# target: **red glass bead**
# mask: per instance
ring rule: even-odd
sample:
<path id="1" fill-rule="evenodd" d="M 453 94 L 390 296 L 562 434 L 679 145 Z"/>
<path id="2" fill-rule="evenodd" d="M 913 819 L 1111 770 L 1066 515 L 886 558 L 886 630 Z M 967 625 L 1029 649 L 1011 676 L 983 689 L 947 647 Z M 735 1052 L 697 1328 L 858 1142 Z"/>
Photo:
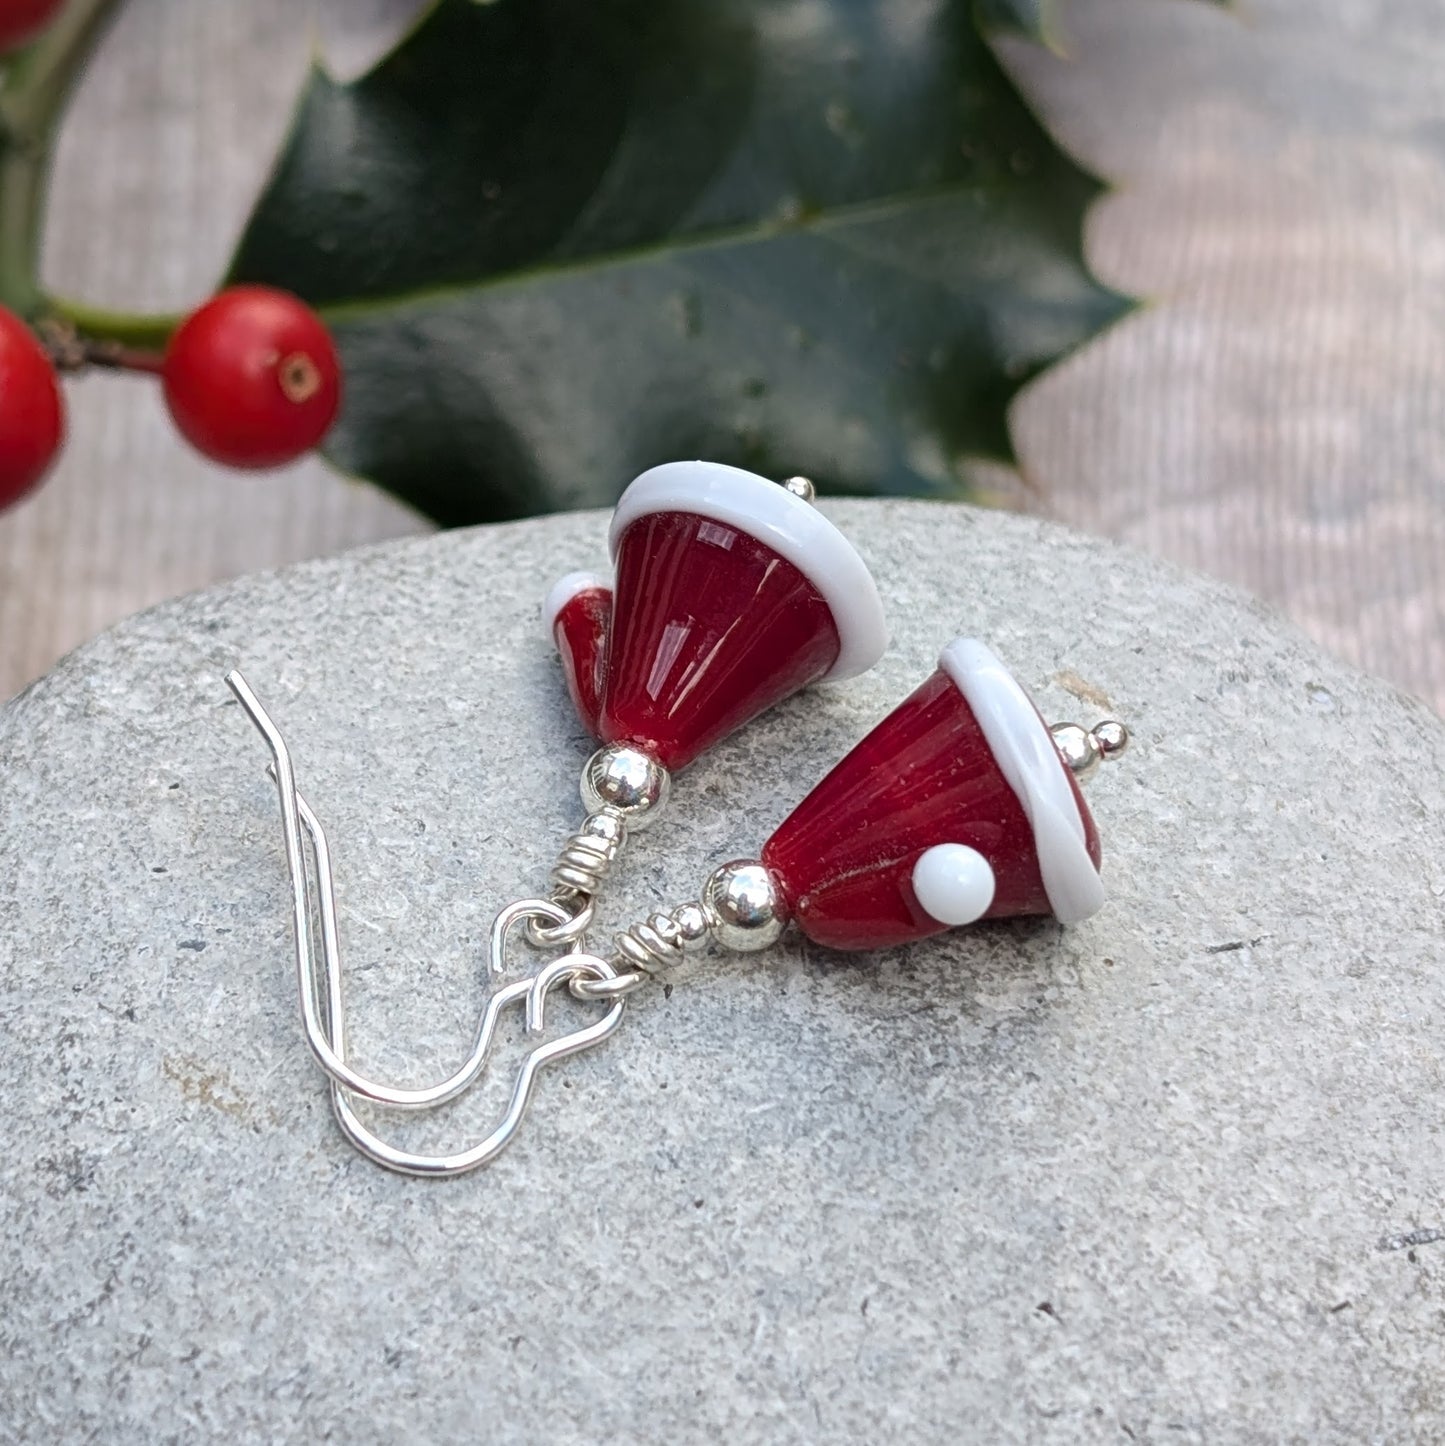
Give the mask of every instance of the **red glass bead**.
<path id="1" fill-rule="evenodd" d="M 649 515 L 628 526 L 618 547 L 616 589 L 607 662 L 607 682 L 598 731 L 603 742 L 626 742 L 647 752 L 671 769 L 679 768 L 763 710 L 825 675 L 839 655 L 839 634 L 824 600 L 800 572 L 747 534 L 704 517 L 673 512 Z"/>
<path id="2" fill-rule="evenodd" d="M 824 677 L 852 676 L 875 663 L 885 643 L 880 602 L 863 562 L 832 525 L 801 498 L 757 475 L 717 464 L 694 462 L 655 467 L 634 481 L 619 503 L 610 538 L 617 576 L 611 594 L 600 581 L 575 575 L 560 582 L 548 602 L 549 619 L 573 700 L 584 724 L 604 743 L 628 743 L 675 770 L 781 699 Z"/>
<path id="3" fill-rule="evenodd" d="M 554 588 L 546 605 L 554 641 L 561 659 L 566 686 L 580 719 L 588 732 L 596 736 L 599 730 L 607 637 L 613 599 L 611 590 L 598 579 L 586 574 L 574 574 L 563 578 Z"/>
<path id="4" fill-rule="evenodd" d="M 1074 779 L 1059 757 L 1046 726 L 1016 684 L 997 694 L 1028 755 L 1023 799 L 1001 764 L 995 746 L 948 665 L 955 650 L 969 646 L 992 682 L 1003 670 L 982 645 L 957 643 L 946 649 L 941 668 L 865 737 L 811 792 L 769 839 L 762 853 L 803 933 L 818 943 L 841 949 L 883 948 L 930 936 L 975 915 L 941 921 L 925 908 L 915 886 L 915 870 L 925 853 L 950 844 L 993 880 L 981 918 L 1054 913 L 1073 919 L 1083 917 L 1103 902 L 1096 878 L 1100 855 L 1097 831 Z M 1051 899 L 1040 860 L 1040 846 L 1053 849 L 1060 872 L 1051 873 L 1057 898 Z"/>

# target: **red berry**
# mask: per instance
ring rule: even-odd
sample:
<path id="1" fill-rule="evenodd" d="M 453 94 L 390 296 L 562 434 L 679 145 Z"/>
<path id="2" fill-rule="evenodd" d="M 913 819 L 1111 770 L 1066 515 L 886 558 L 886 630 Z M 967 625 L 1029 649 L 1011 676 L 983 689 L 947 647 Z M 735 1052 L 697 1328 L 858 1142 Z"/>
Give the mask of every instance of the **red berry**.
<path id="1" fill-rule="evenodd" d="M 215 461 L 240 468 L 265 468 L 288 462 L 312 449 L 324 437 L 336 415 L 340 399 L 340 365 L 330 335 L 315 313 L 291 293 L 260 286 L 235 286 L 216 295 L 187 318 L 169 340 L 162 371 L 166 400 L 177 427 L 198 451 Z"/>
<path id="2" fill-rule="evenodd" d="M 66 416 L 58 380 L 52 361 L 28 327 L 11 312 L 0 307 L 0 510 L 4 510 L 38 485 L 50 467 L 64 437 Z"/>
<path id="3" fill-rule="evenodd" d="M 8 52 L 29 43 L 48 27 L 65 0 L 0 0 L 0 52 Z"/>

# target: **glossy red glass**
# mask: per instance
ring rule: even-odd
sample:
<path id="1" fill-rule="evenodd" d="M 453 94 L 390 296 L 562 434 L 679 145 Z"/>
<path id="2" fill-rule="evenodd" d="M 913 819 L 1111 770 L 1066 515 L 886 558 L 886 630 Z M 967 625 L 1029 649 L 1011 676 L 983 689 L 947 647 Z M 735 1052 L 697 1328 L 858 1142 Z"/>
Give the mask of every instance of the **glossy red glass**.
<path id="1" fill-rule="evenodd" d="M 977 720 L 949 675 L 941 668 L 861 741 L 805 798 L 766 843 L 761 857 L 777 877 L 800 930 L 821 945 L 848 950 L 884 948 L 934 935 L 946 927 L 926 914 L 912 889 L 912 874 L 920 855 L 937 844 L 959 843 L 979 851 L 993 868 L 996 888 L 986 918 L 1051 913 L 1029 821 L 997 763 Z M 1101 855 L 1096 828 L 1073 778 L 1060 759 L 1084 821 L 1086 847 L 1096 869 Z"/>
<path id="2" fill-rule="evenodd" d="M 624 531 L 615 552 L 616 576 L 596 732 L 603 742 L 623 742 L 643 749 L 671 769 L 677 769 L 775 703 L 824 676 L 838 657 L 841 642 L 831 611 L 815 587 L 792 564 L 739 528 L 685 512 L 669 511 L 643 515 Z M 582 711 L 587 689 L 572 693 Z"/>
<path id="3" fill-rule="evenodd" d="M 557 613 L 553 625 L 553 633 L 568 691 L 580 719 L 588 732 L 596 736 L 599 730 L 607 637 L 612 604 L 612 591 L 601 584 L 579 590 L 570 597 Z"/>

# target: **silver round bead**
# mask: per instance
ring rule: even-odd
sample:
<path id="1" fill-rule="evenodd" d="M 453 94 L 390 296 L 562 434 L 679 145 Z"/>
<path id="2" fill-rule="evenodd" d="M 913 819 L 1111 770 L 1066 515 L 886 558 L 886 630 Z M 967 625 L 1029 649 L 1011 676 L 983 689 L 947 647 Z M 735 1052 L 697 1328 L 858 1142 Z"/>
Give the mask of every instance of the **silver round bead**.
<path id="1" fill-rule="evenodd" d="M 621 815 L 627 829 L 640 830 L 649 825 L 664 809 L 670 786 L 669 772 L 648 754 L 626 745 L 612 744 L 599 749 L 585 764 L 580 783 L 581 800 L 591 815 L 609 811 Z"/>
<path id="2" fill-rule="evenodd" d="M 678 945 L 686 953 L 698 952 L 707 945 L 711 931 L 708 916 L 700 904 L 688 903 L 674 908 L 671 917 L 678 930 Z"/>
<path id="3" fill-rule="evenodd" d="M 1061 757 L 1076 779 L 1084 781 L 1094 773 L 1103 757 L 1100 747 L 1090 732 L 1074 723 L 1060 723 L 1052 726 L 1050 730 Z"/>
<path id="4" fill-rule="evenodd" d="M 725 948 L 744 953 L 763 949 L 778 941 L 788 922 L 788 909 L 771 873 L 760 861 L 737 860 L 719 867 L 709 877 L 702 892 L 702 903 L 713 937 Z"/>
<path id="5" fill-rule="evenodd" d="M 581 826 L 579 833 L 585 836 L 598 839 L 619 849 L 625 841 L 626 826 L 622 815 L 609 807 L 603 810 L 591 812 Z"/>
<path id="6" fill-rule="evenodd" d="M 785 490 L 807 502 L 814 502 L 816 495 L 816 487 L 809 478 L 800 475 L 787 478 L 781 484 Z"/>
<path id="7" fill-rule="evenodd" d="M 1104 761 L 1110 761 L 1122 754 L 1128 748 L 1131 736 L 1127 727 L 1121 722 L 1114 720 L 1106 720 L 1094 726 L 1090 731 Z"/>

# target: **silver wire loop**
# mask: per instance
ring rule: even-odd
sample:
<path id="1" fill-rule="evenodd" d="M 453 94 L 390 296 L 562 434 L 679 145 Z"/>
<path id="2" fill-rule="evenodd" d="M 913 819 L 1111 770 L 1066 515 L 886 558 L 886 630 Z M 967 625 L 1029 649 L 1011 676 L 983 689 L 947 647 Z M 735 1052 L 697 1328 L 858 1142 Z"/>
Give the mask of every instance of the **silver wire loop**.
<path id="1" fill-rule="evenodd" d="M 629 994 L 649 980 L 649 975 L 639 972 L 614 973 L 609 977 L 574 977 L 569 984 L 569 989 L 573 996 L 584 1001 L 619 999 Z"/>
<path id="2" fill-rule="evenodd" d="M 618 976 L 611 963 L 576 951 L 493 993 L 480 1018 L 470 1053 L 459 1068 L 438 1083 L 420 1088 L 393 1087 L 372 1080 L 353 1069 L 346 1059 L 346 1032 L 333 873 L 329 846 L 323 826 L 297 788 L 290 753 L 280 732 L 239 671 L 232 670 L 225 680 L 267 743 L 274 759 L 268 771 L 277 784 L 292 897 L 298 992 L 306 1038 L 313 1055 L 331 1081 L 333 1109 L 344 1133 L 358 1150 L 388 1168 L 417 1175 L 453 1175 L 473 1169 L 493 1158 L 513 1138 L 530 1102 L 538 1071 L 545 1065 L 603 1041 L 620 1025 L 625 1002 L 620 993 L 596 1022 L 534 1047 L 524 1058 L 504 1119 L 482 1142 L 460 1153 L 428 1156 L 391 1146 L 358 1118 L 352 1105 L 355 1097 L 403 1110 L 426 1109 L 456 1098 L 470 1086 L 485 1067 L 501 1013 L 512 1004 L 524 1001 L 528 1033 L 543 1029 L 547 994 L 562 984 L 605 983 Z M 552 899 L 531 898 L 509 904 L 495 916 L 488 938 L 487 976 L 504 971 L 509 937 L 518 924 L 565 932 L 578 945 L 591 909 L 575 913 Z M 301 832 L 304 827 L 314 858 L 324 986 L 318 974 L 312 945 L 313 917 Z"/>
<path id="3" fill-rule="evenodd" d="M 595 912 L 595 900 L 589 896 L 554 894 L 549 900 L 532 902 L 546 902 L 559 917 L 544 923 L 544 916 L 539 912 L 525 920 L 524 931 L 528 942 L 538 948 L 549 948 L 573 944 L 583 940 L 593 920 Z"/>
<path id="4" fill-rule="evenodd" d="M 687 956 L 707 947 L 713 928 L 701 904 L 693 902 L 676 906 L 668 912 L 654 912 L 646 920 L 636 923 L 615 938 L 616 958 L 619 963 L 650 976 L 676 967 Z"/>
<path id="5" fill-rule="evenodd" d="M 571 943 L 584 937 L 592 922 L 595 911 L 595 897 L 626 842 L 627 828 L 622 812 L 605 804 L 589 814 L 578 831 L 568 838 L 550 872 L 552 887 L 550 898 L 572 916 L 563 924 L 552 927 L 533 919 L 526 926 L 526 938 L 534 947 L 549 948 Z"/>
<path id="6" fill-rule="evenodd" d="M 589 815 L 582 827 L 566 841 L 551 871 L 551 880 L 557 888 L 588 896 L 598 893 L 609 871 L 626 841 L 626 827 L 622 817 L 617 811 L 605 808 Z"/>

